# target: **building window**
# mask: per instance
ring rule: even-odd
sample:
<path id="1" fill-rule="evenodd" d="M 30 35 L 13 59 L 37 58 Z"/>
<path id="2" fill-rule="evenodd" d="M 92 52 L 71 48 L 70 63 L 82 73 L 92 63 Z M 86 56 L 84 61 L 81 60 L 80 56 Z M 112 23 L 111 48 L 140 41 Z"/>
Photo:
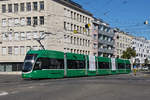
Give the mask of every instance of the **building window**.
<path id="1" fill-rule="evenodd" d="M 17 3 L 15 4 L 14 5 L 14 12 L 18 12 L 18 3 Z"/>
<path id="2" fill-rule="evenodd" d="M 12 47 L 10 45 L 8 48 L 8 54 L 11 55 L 12 55 Z"/>
<path id="3" fill-rule="evenodd" d="M 15 18 L 14 21 L 15 22 L 14 25 L 17 26 L 19 25 L 19 19 L 17 18 Z"/>
<path id="4" fill-rule="evenodd" d="M 33 32 L 33 38 L 38 38 L 37 32 L 35 32 L 37 31 Z"/>
<path id="5" fill-rule="evenodd" d="M 19 40 L 19 34 L 20 33 L 16 32 L 14 34 L 14 40 Z"/>
<path id="6" fill-rule="evenodd" d="M 6 5 L 4 3 L 2 6 L 2 13 L 6 13 Z"/>
<path id="7" fill-rule="evenodd" d="M 26 9 L 27 11 L 31 11 L 31 3 L 29 2 L 27 3 L 26 4 Z"/>
<path id="8" fill-rule="evenodd" d="M 82 22 L 82 15 L 80 15 L 80 22 Z"/>
<path id="9" fill-rule="evenodd" d="M 93 45 L 94 50 L 95 49 L 97 48 L 97 44 L 95 42 Z"/>
<path id="10" fill-rule="evenodd" d="M 14 54 L 17 55 L 19 54 L 19 50 L 18 46 L 15 46 L 14 49 Z"/>
<path id="11" fill-rule="evenodd" d="M 38 50 L 38 47 L 37 46 L 33 46 L 33 50 Z"/>
<path id="12" fill-rule="evenodd" d="M 88 40 L 88 47 L 90 47 L 90 40 Z"/>
<path id="13" fill-rule="evenodd" d="M 71 24 L 71 31 L 73 31 L 73 24 Z"/>
<path id="14" fill-rule="evenodd" d="M 26 49 L 26 51 L 29 51 L 31 48 L 31 46 L 27 46 Z"/>
<path id="15" fill-rule="evenodd" d="M 31 26 L 31 17 L 27 17 L 27 25 L 30 26 Z"/>
<path id="16" fill-rule="evenodd" d="M 11 42 L 12 38 L 12 32 L 9 32 L 8 34 L 8 38 Z"/>
<path id="17" fill-rule="evenodd" d="M 71 17 L 73 20 L 73 12 L 71 10 Z"/>
<path id="18" fill-rule="evenodd" d="M 94 41 L 95 40 L 97 39 L 97 35 L 95 34 L 93 34 Z"/>
<path id="19" fill-rule="evenodd" d="M 70 41 L 71 45 L 73 42 L 73 37 L 71 36 L 70 40 L 71 42 Z"/>
<path id="20" fill-rule="evenodd" d="M 33 2 L 33 10 L 36 11 L 38 10 L 38 3 L 37 2 Z"/>
<path id="21" fill-rule="evenodd" d="M 40 38 L 41 37 L 44 35 L 44 31 L 40 31 L 39 34 Z"/>
<path id="22" fill-rule="evenodd" d="M 76 13 L 74 13 L 74 20 L 76 20 Z"/>
<path id="23" fill-rule="evenodd" d="M 77 21 L 79 21 L 79 14 L 77 14 Z"/>
<path id="24" fill-rule="evenodd" d="M 6 25 L 7 21 L 6 19 L 2 19 L 2 25 L 4 28 L 7 24 Z"/>
<path id="25" fill-rule="evenodd" d="M 33 26 L 39 25 L 38 24 L 38 18 L 37 17 L 33 17 Z"/>
<path id="26" fill-rule="evenodd" d="M 74 37 L 74 45 L 76 45 L 76 37 Z"/>
<path id="27" fill-rule="evenodd" d="M 67 27 L 66 29 L 67 25 L 66 27 L 66 22 L 64 22 L 64 28 L 66 31 Z"/>
<path id="28" fill-rule="evenodd" d="M 69 23 L 67 23 L 67 30 L 71 30 L 69 29 L 71 28 Z"/>
<path id="29" fill-rule="evenodd" d="M 8 21 L 8 26 L 13 26 L 14 22 L 15 21 L 11 18 L 9 18 Z"/>
<path id="30" fill-rule="evenodd" d="M 77 45 L 79 45 L 79 38 L 77 38 Z"/>
<path id="31" fill-rule="evenodd" d="M 21 40 L 25 40 L 25 33 L 23 32 L 21 32 Z"/>
<path id="32" fill-rule="evenodd" d="M 25 7 L 23 2 L 22 4 L 21 2 L 20 7 L 20 11 L 22 11 L 23 12 Z"/>
<path id="33" fill-rule="evenodd" d="M 40 16 L 40 25 L 44 25 L 44 16 Z"/>
<path id="34" fill-rule="evenodd" d="M 20 22 L 21 26 L 24 26 L 26 24 L 25 19 L 23 16 L 21 19 L 20 17 Z"/>
<path id="35" fill-rule="evenodd" d="M 3 41 L 7 40 L 7 36 L 6 33 L 2 33 L 2 40 L 5 40 Z"/>
<path id="36" fill-rule="evenodd" d="M 6 55 L 7 54 L 6 49 L 6 47 L 2 47 L 2 55 Z"/>
<path id="37" fill-rule="evenodd" d="M 20 48 L 20 54 L 23 55 L 25 54 L 25 48 L 26 47 L 22 46 Z"/>
<path id="38" fill-rule="evenodd" d="M 32 36 L 31 37 L 31 32 L 27 32 L 27 40 L 31 40 Z"/>
<path id="39" fill-rule="evenodd" d="M 12 12 L 12 4 L 8 4 L 8 12 Z"/>
<path id="40" fill-rule="evenodd" d="M 40 1 L 40 10 L 44 10 L 44 1 Z"/>

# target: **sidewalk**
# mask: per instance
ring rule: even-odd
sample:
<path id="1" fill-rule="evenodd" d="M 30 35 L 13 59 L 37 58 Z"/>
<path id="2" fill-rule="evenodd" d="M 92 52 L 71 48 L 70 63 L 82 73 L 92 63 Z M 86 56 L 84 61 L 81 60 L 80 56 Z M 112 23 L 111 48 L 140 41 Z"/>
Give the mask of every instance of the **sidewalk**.
<path id="1" fill-rule="evenodd" d="M 0 75 L 21 75 L 22 72 L 0 72 Z"/>
<path id="2" fill-rule="evenodd" d="M 132 71 L 129 75 L 133 77 L 150 77 L 150 73 L 138 72 L 137 71 L 135 76 L 133 72 Z"/>

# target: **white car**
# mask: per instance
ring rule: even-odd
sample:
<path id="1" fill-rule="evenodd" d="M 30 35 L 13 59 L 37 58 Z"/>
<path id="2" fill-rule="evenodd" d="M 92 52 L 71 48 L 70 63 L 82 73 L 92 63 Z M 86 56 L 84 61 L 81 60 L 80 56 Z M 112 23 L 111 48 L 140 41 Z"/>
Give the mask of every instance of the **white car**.
<path id="1" fill-rule="evenodd" d="M 149 67 L 145 66 L 141 68 L 144 70 L 148 70 L 148 68 Z"/>

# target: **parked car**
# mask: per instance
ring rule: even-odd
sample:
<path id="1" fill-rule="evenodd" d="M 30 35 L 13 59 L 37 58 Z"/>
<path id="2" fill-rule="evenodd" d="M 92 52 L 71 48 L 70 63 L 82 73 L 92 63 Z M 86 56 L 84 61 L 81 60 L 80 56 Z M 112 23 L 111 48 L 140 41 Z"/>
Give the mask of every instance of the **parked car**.
<path id="1" fill-rule="evenodd" d="M 143 66 L 142 68 L 143 70 L 147 70 L 150 69 L 146 66 Z"/>

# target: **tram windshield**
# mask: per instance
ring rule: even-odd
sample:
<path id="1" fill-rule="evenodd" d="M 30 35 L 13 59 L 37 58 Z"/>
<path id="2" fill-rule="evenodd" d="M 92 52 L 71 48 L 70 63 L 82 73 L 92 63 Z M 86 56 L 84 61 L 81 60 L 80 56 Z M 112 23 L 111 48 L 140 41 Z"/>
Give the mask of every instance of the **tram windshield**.
<path id="1" fill-rule="evenodd" d="M 34 63 L 37 56 L 37 54 L 27 54 L 25 58 L 22 70 L 22 72 L 27 72 L 31 71 Z"/>
<path id="2" fill-rule="evenodd" d="M 32 70 L 33 63 L 31 62 L 24 62 L 23 68 L 22 71 L 24 72 L 28 72 Z"/>
<path id="3" fill-rule="evenodd" d="M 35 60 L 37 56 L 37 54 L 27 54 L 25 58 L 25 60 Z"/>

